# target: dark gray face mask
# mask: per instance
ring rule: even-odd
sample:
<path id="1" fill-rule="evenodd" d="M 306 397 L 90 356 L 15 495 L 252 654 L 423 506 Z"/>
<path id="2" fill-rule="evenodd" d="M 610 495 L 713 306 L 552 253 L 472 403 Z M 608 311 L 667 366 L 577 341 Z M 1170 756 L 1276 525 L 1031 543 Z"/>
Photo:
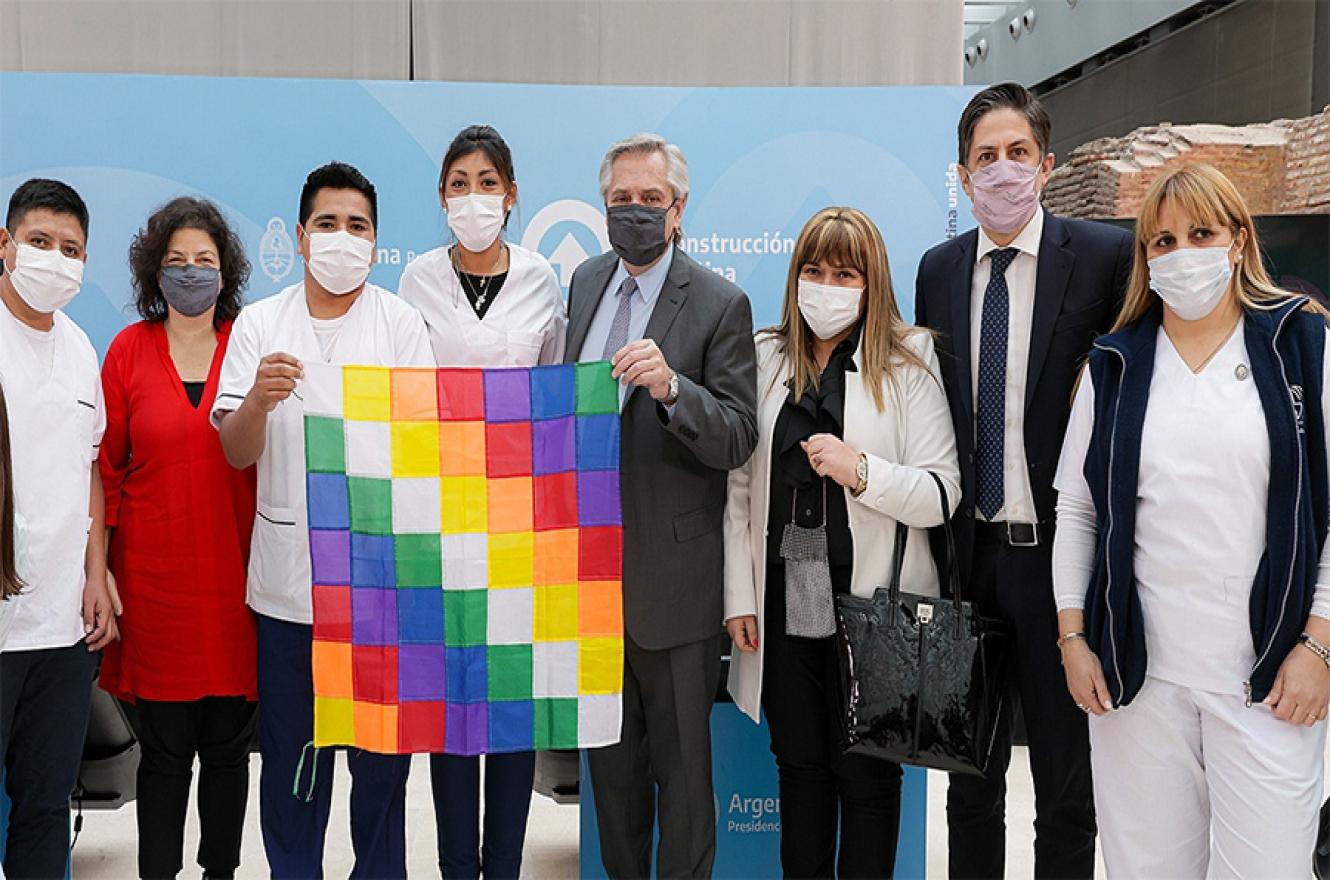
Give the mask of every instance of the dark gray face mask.
<path id="1" fill-rule="evenodd" d="M 164 266 L 159 273 L 159 287 L 166 302 L 184 317 L 198 317 L 215 305 L 220 293 L 221 285 L 220 270 L 211 266 Z"/>
<path id="2" fill-rule="evenodd" d="M 613 249 L 626 263 L 636 266 L 647 266 L 662 256 L 669 244 L 665 237 L 665 222 L 668 209 L 635 204 L 607 206 L 607 227 L 609 240 Z"/>

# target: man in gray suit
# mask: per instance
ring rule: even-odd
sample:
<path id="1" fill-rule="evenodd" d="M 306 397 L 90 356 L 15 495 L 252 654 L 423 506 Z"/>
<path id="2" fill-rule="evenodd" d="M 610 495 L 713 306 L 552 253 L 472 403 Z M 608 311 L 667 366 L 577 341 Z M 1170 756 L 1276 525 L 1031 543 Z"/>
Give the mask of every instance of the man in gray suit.
<path id="1" fill-rule="evenodd" d="M 722 522 L 728 471 L 745 463 L 755 446 L 755 357 L 750 303 L 740 289 L 699 265 L 680 250 L 681 219 L 688 195 L 688 167 L 680 149 L 655 135 L 638 135 L 613 144 L 601 165 L 600 184 L 613 252 L 587 261 L 574 272 L 569 291 L 568 361 L 611 359 L 621 386 L 621 493 L 623 506 L 624 714 L 620 744 L 588 752 L 604 865 L 610 877 L 645 877 L 651 874 L 651 844 L 659 802 L 658 875 L 664 877 L 707 877 L 711 872 L 716 846 L 709 721 L 723 654 Z"/>

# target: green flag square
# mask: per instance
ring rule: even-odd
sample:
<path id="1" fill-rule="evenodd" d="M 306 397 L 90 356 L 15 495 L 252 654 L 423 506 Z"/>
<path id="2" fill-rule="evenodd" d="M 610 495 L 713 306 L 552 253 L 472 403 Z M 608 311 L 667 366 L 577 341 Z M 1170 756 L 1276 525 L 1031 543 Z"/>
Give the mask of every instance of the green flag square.
<path id="1" fill-rule="evenodd" d="M 392 535 L 392 493 L 390 480 L 364 477 L 349 476 L 347 480 L 351 527 L 352 531 L 369 535 Z"/>
<path id="2" fill-rule="evenodd" d="M 578 700 L 574 698 L 560 699 L 538 699 L 534 701 L 534 749 L 539 750 L 562 749 L 574 749 L 578 747 Z"/>
<path id="3" fill-rule="evenodd" d="M 336 418 L 308 415 L 305 418 L 305 447 L 308 472 L 327 473 L 345 473 L 345 440 L 343 420 Z"/>
<path id="4" fill-rule="evenodd" d="M 487 656 L 488 690 L 490 699 L 503 701 L 528 700 L 532 699 L 532 645 L 489 645 Z"/>
<path id="5" fill-rule="evenodd" d="M 619 391 L 618 384 L 612 375 L 612 367 L 608 361 L 592 362 L 576 364 L 576 415 L 619 414 Z"/>
<path id="6" fill-rule="evenodd" d="M 488 590 L 484 589 L 444 591 L 445 645 L 450 648 L 482 646 L 487 644 Z"/>
<path id="7" fill-rule="evenodd" d="M 396 580 L 398 588 L 412 588 L 423 587 L 442 588 L 441 537 L 437 534 L 395 534 L 394 541 Z"/>

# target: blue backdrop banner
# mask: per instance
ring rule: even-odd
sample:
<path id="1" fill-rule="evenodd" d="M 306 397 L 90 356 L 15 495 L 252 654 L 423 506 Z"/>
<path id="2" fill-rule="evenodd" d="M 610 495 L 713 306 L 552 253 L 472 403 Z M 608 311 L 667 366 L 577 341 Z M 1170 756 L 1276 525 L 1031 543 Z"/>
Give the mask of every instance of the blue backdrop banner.
<path id="1" fill-rule="evenodd" d="M 200 195 L 218 202 L 246 244 L 253 269 L 248 298 L 263 298 L 300 279 L 302 268 L 294 246 L 299 191 L 309 170 L 334 159 L 353 163 L 373 181 L 379 192 L 378 261 L 370 280 L 395 291 L 404 266 L 417 255 L 450 240 L 438 197 L 439 160 L 451 139 L 464 125 L 488 121 L 500 131 L 513 150 L 520 195 L 507 237 L 547 256 L 565 288 L 577 263 L 608 248 L 597 176 L 603 152 L 614 139 L 651 130 L 680 145 L 689 160 L 692 190 L 684 217 L 685 250 L 702 264 L 739 284 L 751 297 L 758 326 L 776 322 L 795 238 L 807 218 L 826 205 L 857 206 L 876 220 L 886 241 L 902 311 L 912 317 L 914 269 L 925 248 L 973 225 L 953 171 L 956 121 L 973 87 L 812 88 L 664 88 L 0 73 L 0 199 L 33 175 L 58 178 L 76 187 L 90 207 L 91 225 L 84 290 L 67 309 L 102 353 L 118 330 L 133 319 L 127 255 L 129 242 L 154 208 L 177 195 Z M 765 734 L 728 705 L 717 706 L 717 770 L 720 780 L 718 876 L 777 876 L 774 769 Z M 923 876 L 923 774 L 910 774 L 902 820 L 900 876 Z"/>
<path id="2" fill-rule="evenodd" d="M 379 255 L 370 280 L 393 291 L 408 260 L 451 239 L 438 200 L 439 161 L 451 138 L 468 123 L 494 124 L 512 147 L 520 193 L 507 237 L 549 257 L 565 286 L 579 261 L 608 249 L 596 173 L 607 145 L 638 131 L 656 131 L 681 146 L 689 160 L 692 190 L 684 218 L 685 248 L 699 262 L 737 282 L 751 296 L 759 326 L 777 319 L 790 253 L 800 228 L 814 211 L 832 204 L 865 209 L 884 233 L 903 310 L 912 314 L 914 269 L 925 248 L 973 224 L 953 172 L 956 121 L 972 87 L 812 88 L 665 88 L 0 73 L 0 199 L 32 175 L 56 177 L 73 185 L 90 205 L 91 227 L 84 292 L 66 309 L 102 352 L 116 332 L 132 319 L 127 253 L 130 240 L 154 207 L 179 194 L 202 195 L 219 203 L 249 248 L 253 271 L 248 298 L 263 298 L 298 280 L 302 269 L 294 246 L 299 190 L 308 171 L 334 158 L 352 163 L 377 186 L 380 204 Z"/>

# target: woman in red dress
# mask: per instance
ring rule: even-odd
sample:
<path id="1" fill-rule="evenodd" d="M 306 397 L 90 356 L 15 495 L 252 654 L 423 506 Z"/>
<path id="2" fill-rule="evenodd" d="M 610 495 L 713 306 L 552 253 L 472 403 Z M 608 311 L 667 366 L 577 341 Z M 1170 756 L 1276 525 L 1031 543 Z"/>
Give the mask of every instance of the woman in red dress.
<path id="1" fill-rule="evenodd" d="M 142 748 L 137 795 L 139 876 L 146 878 L 175 877 L 182 867 L 183 835 L 195 756 L 201 764 L 197 806 L 202 830 L 197 860 L 208 878 L 231 878 L 238 867 L 248 788 L 249 749 L 256 713 L 255 624 L 245 602 L 246 573 L 255 503 L 254 469 L 235 471 L 227 463 L 208 417 L 232 323 L 241 308 L 249 271 L 242 244 L 212 202 L 180 197 L 157 209 L 130 245 L 130 263 L 141 321 L 124 329 L 109 347 L 102 374 L 108 417 L 99 463 L 105 487 L 110 566 L 122 600 L 121 640 L 105 650 L 100 686 L 136 707 Z"/>

